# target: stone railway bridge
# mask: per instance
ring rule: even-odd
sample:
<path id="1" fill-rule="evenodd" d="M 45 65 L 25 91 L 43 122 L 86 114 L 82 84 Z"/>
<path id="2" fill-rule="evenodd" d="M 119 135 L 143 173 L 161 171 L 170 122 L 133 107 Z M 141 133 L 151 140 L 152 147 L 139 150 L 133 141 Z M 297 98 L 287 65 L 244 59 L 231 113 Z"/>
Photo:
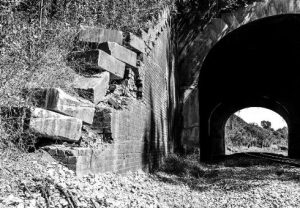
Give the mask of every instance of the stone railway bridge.
<path id="1" fill-rule="evenodd" d="M 179 71 L 182 75 L 186 73 L 190 75 L 182 84 L 184 90 L 183 101 L 183 124 L 182 143 L 187 146 L 200 145 L 201 160 L 205 161 L 225 154 L 224 127 L 229 116 L 239 110 L 249 107 L 264 107 L 276 112 L 285 119 L 289 127 L 288 144 L 288 155 L 293 158 L 300 158 L 300 135 L 299 126 L 300 122 L 299 99 L 300 89 L 298 64 L 294 62 L 298 60 L 300 45 L 300 1 L 288 0 L 270 0 L 257 2 L 233 12 L 221 14 L 219 18 L 212 19 L 196 37 L 183 43 L 179 51 Z"/>
<path id="2" fill-rule="evenodd" d="M 185 146 L 200 146 L 201 160 L 205 161 L 225 153 L 224 134 L 224 125 L 230 115 L 243 108 L 255 106 L 268 108 L 278 113 L 287 121 L 289 128 L 289 157 L 300 158 L 300 77 L 299 73 L 300 33 L 300 0 L 263 0 L 229 13 L 223 12 L 215 18 L 211 18 L 204 24 L 193 11 L 181 16 L 173 17 L 167 8 L 160 14 L 158 23 L 139 37 L 121 32 L 98 28 L 82 27 L 78 39 L 81 44 L 89 45 L 88 51 L 74 52 L 72 58 L 80 60 L 86 70 L 93 73 L 92 77 L 78 75 L 73 86 L 81 97 L 75 97 L 57 88 L 35 90 L 31 95 L 32 99 L 38 97 L 37 108 L 30 112 L 26 124 L 42 138 L 48 138 L 53 143 L 42 147 L 51 155 L 79 174 L 96 173 L 109 171 L 122 172 L 139 169 L 151 170 L 159 166 L 165 156 Z"/>

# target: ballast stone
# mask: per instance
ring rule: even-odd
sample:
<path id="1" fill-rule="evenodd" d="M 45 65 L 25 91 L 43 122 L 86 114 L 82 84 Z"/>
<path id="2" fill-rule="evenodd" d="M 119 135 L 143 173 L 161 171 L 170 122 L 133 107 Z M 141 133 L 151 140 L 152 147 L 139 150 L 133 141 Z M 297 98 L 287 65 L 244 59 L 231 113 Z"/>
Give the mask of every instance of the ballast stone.
<path id="1" fill-rule="evenodd" d="M 94 104 L 89 101 L 83 99 L 79 99 L 67 94 L 62 90 L 58 88 L 52 88 L 47 90 L 46 97 L 46 108 L 53 111 L 77 118 L 81 120 L 86 123 L 91 124 L 93 123 L 94 114 L 95 112 L 95 108 Z"/>
<path id="2" fill-rule="evenodd" d="M 59 114 L 54 112 L 39 108 L 36 108 L 31 111 L 30 121 L 29 124 L 29 128 L 39 135 L 45 137 L 55 140 L 58 139 L 75 142 L 79 140 L 81 136 L 82 122 L 80 119 Z"/>

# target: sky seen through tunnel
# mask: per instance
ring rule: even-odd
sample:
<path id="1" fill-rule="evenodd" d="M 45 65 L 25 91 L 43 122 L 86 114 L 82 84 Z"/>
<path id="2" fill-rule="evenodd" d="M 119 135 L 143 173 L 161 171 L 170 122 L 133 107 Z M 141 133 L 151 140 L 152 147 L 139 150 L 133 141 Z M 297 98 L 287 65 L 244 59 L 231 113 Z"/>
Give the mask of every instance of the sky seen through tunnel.
<path id="1" fill-rule="evenodd" d="M 277 130 L 278 128 L 287 127 L 287 123 L 285 121 L 280 115 L 271 110 L 265 108 L 257 107 L 253 107 L 249 108 L 246 108 L 239 111 L 234 114 L 240 117 L 248 123 L 256 123 L 261 126 L 261 121 L 266 120 L 266 121 L 270 121 L 272 124 L 272 128 L 276 130 Z"/>

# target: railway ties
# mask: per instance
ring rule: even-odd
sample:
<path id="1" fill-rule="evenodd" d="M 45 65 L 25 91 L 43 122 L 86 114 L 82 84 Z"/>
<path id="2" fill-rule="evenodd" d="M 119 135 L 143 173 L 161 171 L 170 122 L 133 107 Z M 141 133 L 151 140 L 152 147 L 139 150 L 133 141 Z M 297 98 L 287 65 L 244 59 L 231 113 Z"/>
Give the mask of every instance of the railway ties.
<path id="1" fill-rule="evenodd" d="M 267 160 L 281 164 L 284 164 L 289 165 L 295 167 L 299 167 L 300 169 L 300 160 L 299 160 L 288 158 L 284 156 L 279 156 L 271 154 L 265 153 L 242 153 L 245 154 L 247 156 L 258 158 L 262 159 Z"/>

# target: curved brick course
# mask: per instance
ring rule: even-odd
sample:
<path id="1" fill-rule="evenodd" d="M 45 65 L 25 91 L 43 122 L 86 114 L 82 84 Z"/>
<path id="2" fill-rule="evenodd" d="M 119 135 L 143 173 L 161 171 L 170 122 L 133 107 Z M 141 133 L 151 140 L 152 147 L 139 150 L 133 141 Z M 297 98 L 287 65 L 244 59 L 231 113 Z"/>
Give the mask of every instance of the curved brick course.
<path id="1" fill-rule="evenodd" d="M 242 26 L 259 19 L 282 14 L 293 14 L 300 13 L 300 0 L 265 0 L 261 2 L 257 2 L 232 12 L 222 14 L 220 18 L 214 18 L 204 27 L 203 31 L 199 32 L 193 40 L 180 44 L 178 63 L 179 70 L 186 75 L 183 81 L 184 85 L 182 87 L 184 92 L 182 96 L 183 108 L 183 130 L 181 139 L 184 144 L 199 144 L 199 113 L 198 104 L 199 100 L 195 98 L 198 96 L 198 81 L 202 65 L 207 55 L 217 42 L 229 33 Z M 192 117 L 185 115 L 193 115 Z"/>

